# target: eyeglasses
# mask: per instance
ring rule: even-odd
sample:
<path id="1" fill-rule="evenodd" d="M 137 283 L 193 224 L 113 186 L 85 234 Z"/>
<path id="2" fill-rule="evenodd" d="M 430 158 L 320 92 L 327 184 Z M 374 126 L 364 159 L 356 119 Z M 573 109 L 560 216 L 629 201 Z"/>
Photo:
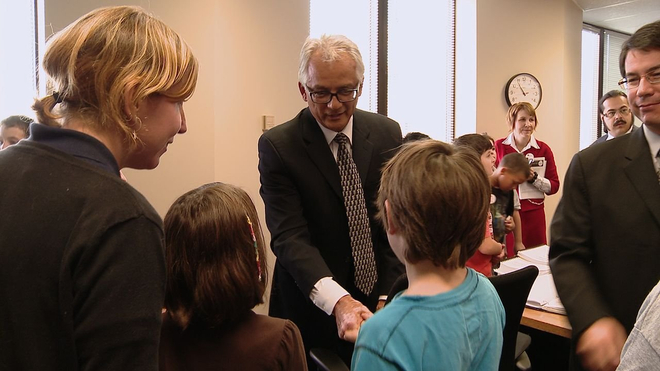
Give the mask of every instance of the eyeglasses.
<path id="1" fill-rule="evenodd" d="M 602 114 L 606 117 L 608 118 L 612 118 L 616 115 L 617 111 L 620 115 L 620 116 L 624 116 L 628 115 L 631 111 L 628 107 L 624 106 L 616 110 L 610 110 Z"/>
<path id="2" fill-rule="evenodd" d="M 311 98 L 312 102 L 319 104 L 329 104 L 334 96 L 341 103 L 345 103 L 353 101 L 357 98 L 358 94 L 359 88 L 353 89 L 344 89 L 340 90 L 336 93 L 332 93 L 328 91 L 312 91 L 307 86 L 306 88 Z"/>
<path id="3" fill-rule="evenodd" d="M 621 88 L 629 90 L 630 89 L 634 89 L 638 87 L 641 81 L 641 78 L 645 78 L 649 84 L 655 84 L 660 83 L 660 70 L 655 71 L 651 72 L 641 76 L 642 77 L 634 77 L 624 78 L 619 81 L 618 84 Z"/>

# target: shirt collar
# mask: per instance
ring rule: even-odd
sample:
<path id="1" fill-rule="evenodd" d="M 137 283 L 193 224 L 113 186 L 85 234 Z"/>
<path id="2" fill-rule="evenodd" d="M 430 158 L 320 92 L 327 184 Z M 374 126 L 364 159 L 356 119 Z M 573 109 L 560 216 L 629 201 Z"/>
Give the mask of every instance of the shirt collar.
<path id="1" fill-rule="evenodd" d="M 45 125 L 37 123 L 30 124 L 30 136 L 28 140 L 44 144 L 90 163 L 119 176 L 119 168 L 115 158 L 106 146 L 94 137 L 88 135 L 78 131 L 62 128 L 49 127 Z"/>
<path id="2" fill-rule="evenodd" d="M 518 152 L 524 152 L 530 148 L 540 149 L 540 147 L 537 142 L 533 134 L 531 136 L 529 143 L 524 147 L 522 151 L 519 151 L 515 145 L 514 139 L 513 137 L 513 133 L 510 133 L 502 143 L 505 145 L 508 145 L 515 149 Z"/>
<path id="3" fill-rule="evenodd" d="M 660 149 L 660 135 L 657 134 L 648 129 L 646 125 L 642 125 L 642 127 L 644 131 L 645 136 L 649 145 L 652 156 L 653 157 L 655 158 L 658 153 Z"/>
<path id="4" fill-rule="evenodd" d="M 330 145 L 333 141 L 338 132 L 331 130 L 322 125 L 317 121 L 317 123 L 321 129 L 323 133 L 328 144 Z M 341 132 L 345 134 L 348 137 L 349 143 L 352 147 L 353 120 L 353 116 L 351 116 L 347 124 Z"/>
<path id="5" fill-rule="evenodd" d="M 606 140 L 610 140 L 616 138 L 612 136 L 610 131 L 608 131 Z M 632 131 L 634 124 L 630 126 L 629 130 L 625 133 L 622 135 L 626 135 L 632 132 Z"/>

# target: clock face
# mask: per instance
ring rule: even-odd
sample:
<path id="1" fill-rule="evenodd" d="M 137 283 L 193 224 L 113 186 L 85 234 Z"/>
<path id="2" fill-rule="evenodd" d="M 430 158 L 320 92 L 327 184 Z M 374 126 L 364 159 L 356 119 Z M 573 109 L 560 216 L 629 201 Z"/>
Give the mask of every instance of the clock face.
<path id="1" fill-rule="evenodd" d="M 533 75 L 526 73 L 521 73 L 513 76 L 507 83 L 505 93 L 505 97 L 508 105 L 510 106 L 516 103 L 523 102 L 529 102 L 535 109 L 539 106 L 542 96 L 542 91 L 540 83 Z"/>

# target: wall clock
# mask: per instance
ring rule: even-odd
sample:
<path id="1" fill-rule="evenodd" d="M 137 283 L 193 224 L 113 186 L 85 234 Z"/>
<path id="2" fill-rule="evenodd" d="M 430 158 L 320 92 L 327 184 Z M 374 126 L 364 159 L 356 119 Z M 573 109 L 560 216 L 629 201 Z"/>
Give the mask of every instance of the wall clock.
<path id="1" fill-rule="evenodd" d="M 542 90 L 541 85 L 537 78 L 528 73 L 519 73 L 510 78 L 506 84 L 505 89 L 505 98 L 508 105 L 510 106 L 516 103 L 523 102 L 528 102 L 536 109 L 540 104 L 542 97 Z"/>

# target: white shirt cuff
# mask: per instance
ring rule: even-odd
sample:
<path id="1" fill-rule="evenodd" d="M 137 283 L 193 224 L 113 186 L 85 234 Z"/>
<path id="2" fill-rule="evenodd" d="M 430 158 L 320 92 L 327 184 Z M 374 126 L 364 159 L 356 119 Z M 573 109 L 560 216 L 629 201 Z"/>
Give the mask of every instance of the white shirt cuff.
<path id="1" fill-rule="evenodd" d="M 538 189 L 544 193 L 547 194 L 550 192 L 551 188 L 551 184 L 549 180 L 540 176 L 538 176 L 533 185 Z"/>
<path id="2" fill-rule="evenodd" d="M 331 315 L 337 302 L 343 297 L 350 294 L 348 292 L 330 277 L 323 277 L 315 284 L 311 291 L 309 296 L 313 303 L 327 314 Z"/>

